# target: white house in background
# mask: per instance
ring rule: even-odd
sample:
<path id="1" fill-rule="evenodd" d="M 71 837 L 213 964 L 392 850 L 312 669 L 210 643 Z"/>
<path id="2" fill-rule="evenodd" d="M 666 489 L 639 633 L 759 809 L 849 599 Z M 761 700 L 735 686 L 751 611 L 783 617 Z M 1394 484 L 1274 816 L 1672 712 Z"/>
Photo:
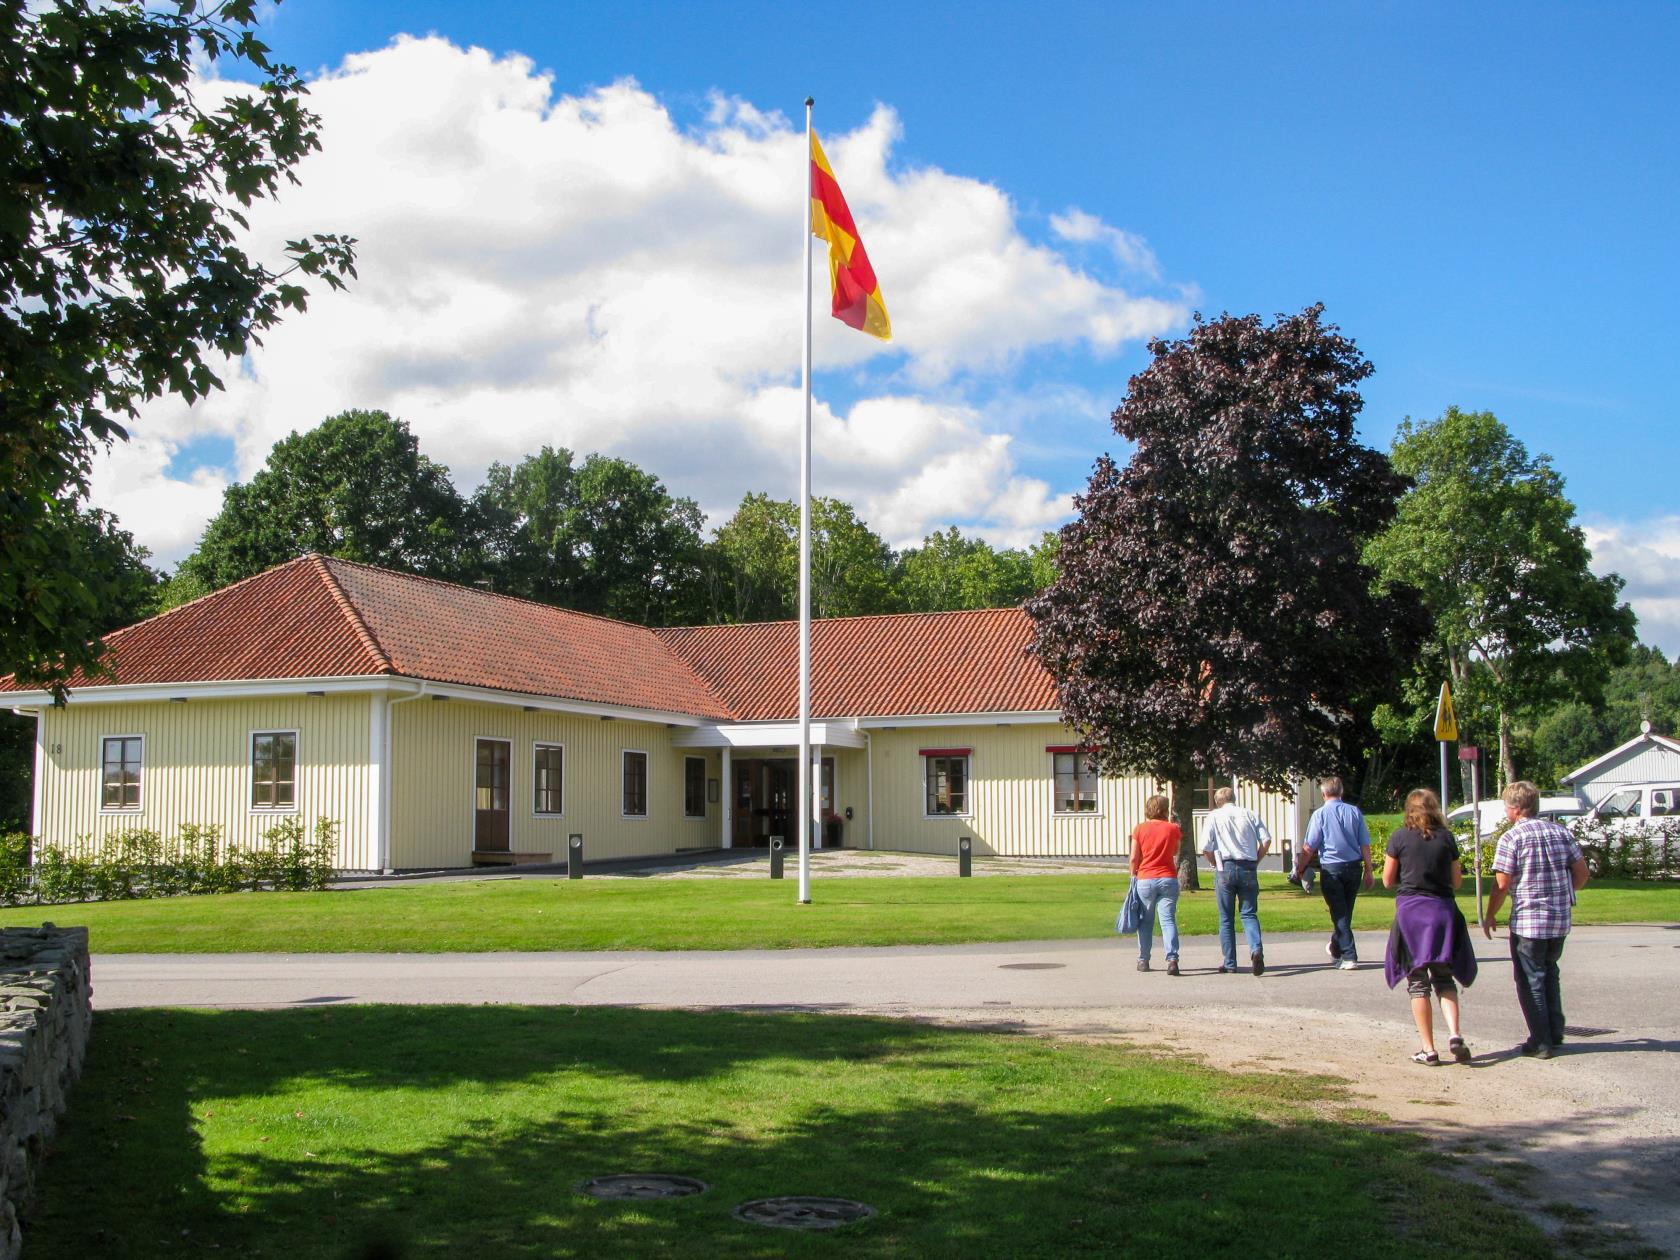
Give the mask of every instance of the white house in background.
<path id="1" fill-rule="evenodd" d="M 1563 782 L 1596 808 L 1619 790 L 1629 785 L 1680 782 L 1680 741 L 1654 733 L 1650 723 L 1642 722 L 1640 735 L 1562 777 Z"/>

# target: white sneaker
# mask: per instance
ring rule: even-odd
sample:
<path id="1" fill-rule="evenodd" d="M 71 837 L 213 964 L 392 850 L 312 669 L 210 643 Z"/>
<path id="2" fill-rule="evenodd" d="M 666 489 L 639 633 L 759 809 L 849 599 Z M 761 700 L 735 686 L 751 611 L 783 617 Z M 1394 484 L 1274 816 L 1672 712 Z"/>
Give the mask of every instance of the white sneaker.
<path id="1" fill-rule="evenodd" d="M 1356 960 L 1344 958 L 1337 963 L 1337 969 L 1347 971 L 1358 970 L 1358 964 Z"/>

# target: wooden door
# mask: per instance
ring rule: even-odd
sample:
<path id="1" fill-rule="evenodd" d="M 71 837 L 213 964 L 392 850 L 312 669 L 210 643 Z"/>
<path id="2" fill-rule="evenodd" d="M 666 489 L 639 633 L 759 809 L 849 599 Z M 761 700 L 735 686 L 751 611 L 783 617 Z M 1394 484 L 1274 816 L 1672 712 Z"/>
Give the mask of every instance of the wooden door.
<path id="1" fill-rule="evenodd" d="M 474 846 L 476 850 L 506 852 L 510 846 L 510 778 L 511 744 L 506 740 L 480 739 L 476 741 L 475 800 L 475 823 Z"/>
<path id="2" fill-rule="evenodd" d="M 793 832 L 793 799 L 795 795 L 795 761 L 774 760 L 766 762 L 766 805 L 770 821 L 770 835 L 781 835 L 786 845 L 797 845 L 798 836 Z"/>

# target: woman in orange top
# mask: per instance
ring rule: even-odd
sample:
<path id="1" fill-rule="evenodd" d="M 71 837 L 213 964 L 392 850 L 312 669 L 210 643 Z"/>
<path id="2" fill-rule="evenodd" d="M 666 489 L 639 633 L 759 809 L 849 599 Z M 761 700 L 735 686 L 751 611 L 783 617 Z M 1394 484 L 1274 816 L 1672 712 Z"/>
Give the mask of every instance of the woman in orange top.
<path id="1" fill-rule="evenodd" d="M 1177 859 L 1182 833 L 1180 825 L 1167 820 L 1168 800 L 1164 795 L 1154 795 L 1145 802 L 1145 821 L 1135 828 L 1131 837 L 1130 870 L 1143 909 L 1139 920 L 1139 955 L 1137 971 L 1149 972 L 1155 918 L 1159 916 L 1166 954 L 1168 975 L 1179 975 L 1179 935 L 1176 922 L 1176 907 L 1180 890 L 1177 874 Z"/>

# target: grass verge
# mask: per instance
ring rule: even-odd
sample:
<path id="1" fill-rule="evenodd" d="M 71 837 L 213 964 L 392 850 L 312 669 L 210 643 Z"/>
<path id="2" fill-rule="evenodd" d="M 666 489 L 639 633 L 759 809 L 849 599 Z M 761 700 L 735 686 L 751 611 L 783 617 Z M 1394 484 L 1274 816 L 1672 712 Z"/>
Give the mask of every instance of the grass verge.
<path id="1" fill-rule="evenodd" d="M 31 908 L 7 913 L 6 924 L 57 922 L 89 925 L 94 952 L 398 952 L 727 949 L 962 943 L 992 941 L 1099 938 L 1110 934 L 1127 884 L 1123 875 L 1092 874 L 975 878 L 852 877 L 814 882 L 812 905 L 796 906 L 793 881 L 594 878 L 466 881 L 312 893 L 255 893 Z M 1680 920 L 1680 885 L 1604 880 L 1583 890 L 1574 920 L 1580 924 Z M 1296 892 L 1278 875 L 1263 877 L 1261 912 L 1266 931 L 1323 930 L 1327 919 L 1321 896 Z M 1217 911 L 1209 879 L 1202 892 L 1181 897 L 1180 929 L 1193 936 L 1217 931 Z M 1363 930 L 1386 928 L 1392 919 L 1393 897 L 1378 888 L 1358 901 L 1354 926 Z M 1467 889 L 1460 903 L 1473 918 L 1475 901 Z"/>
<path id="2" fill-rule="evenodd" d="M 592 1009 L 347 1007 L 266 1012 L 128 1011 L 99 1013 L 93 1052 L 40 1181 L 41 1204 L 25 1227 L 29 1256 L 139 1258 L 218 1254 L 258 1257 L 736 1256 L 1045 1257 L 1095 1253 L 1213 1257 L 1409 1257 L 1444 1238 L 1474 1239 L 1487 1260 L 1553 1255 L 1544 1233 L 1479 1189 L 1443 1173 L 1418 1140 L 1324 1118 L 1335 1083 L 1290 1075 L 1229 1075 L 1131 1050 L 849 1017 Z M 736 1203 L 776 1194 L 840 1195 L 873 1204 L 880 1216 L 830 1236 L 789 1234 L 733 1221 Z M 684 1173 L 710 1183 L 708 1193 L 676 1201 L 607 1204 L 575 1193 L 578 1183 L 603 1173 Z M 1287 1228 L 1265 1227 L 1284 1206 Z"/>

